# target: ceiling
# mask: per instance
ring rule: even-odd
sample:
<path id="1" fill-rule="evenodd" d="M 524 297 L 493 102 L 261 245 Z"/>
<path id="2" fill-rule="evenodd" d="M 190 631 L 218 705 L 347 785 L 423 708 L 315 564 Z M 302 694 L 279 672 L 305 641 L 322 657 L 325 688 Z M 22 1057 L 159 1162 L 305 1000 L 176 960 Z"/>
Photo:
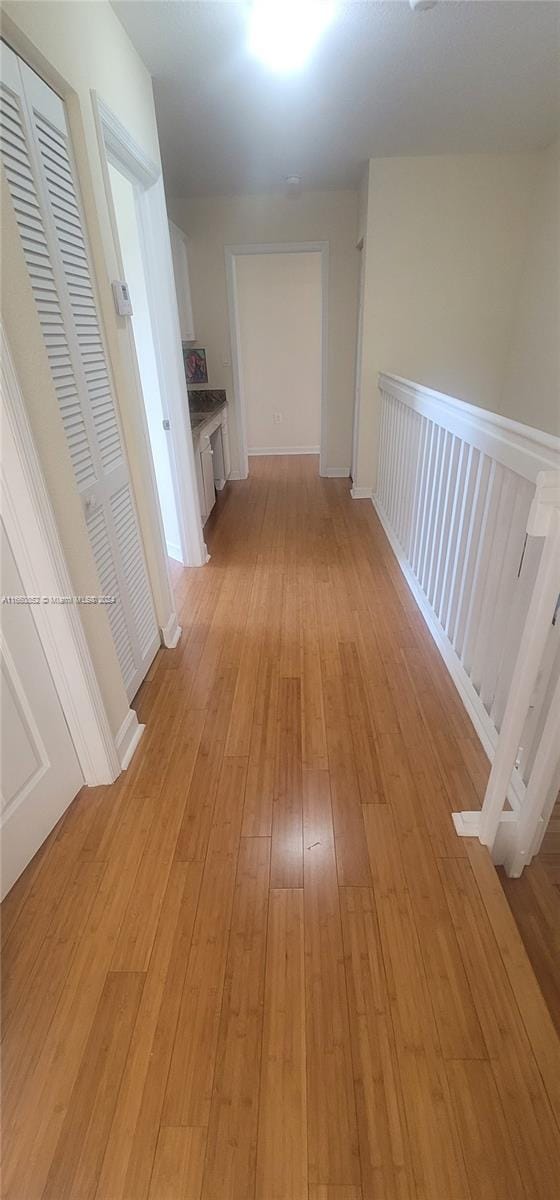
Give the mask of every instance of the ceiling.
<path id="1" fill-rule="evenodd" d="M 521 151 L 543 147 L 557 136 L 559 124 L 560 3 L 555 0 L 448 0 L 425 12 L 412 12 L 406 0 L 339 3 L 337 14 L 301 73 L 277 77 L 249 56 L 246 46 L 246 5 L 230 0 L 113 0 L 113 7 L 153 77 L 161 147 L 167 185 L 172 194 L 186 196 L 281 190 L 286 175 L 301 174 L 304 189 L 356 186 L 362 165 L 370 156 Z"/>

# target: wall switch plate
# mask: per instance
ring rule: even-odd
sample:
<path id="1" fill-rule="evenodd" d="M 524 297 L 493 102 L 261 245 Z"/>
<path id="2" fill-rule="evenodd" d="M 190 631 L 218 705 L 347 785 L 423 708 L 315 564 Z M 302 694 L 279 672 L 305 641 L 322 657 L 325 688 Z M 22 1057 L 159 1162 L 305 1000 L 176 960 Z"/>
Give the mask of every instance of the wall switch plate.
<path id="1" fill-rule="evenodd" d="M 273 423 L 277 424 L 282 422 L 282 413 L 278 412 L 273 412 Z"/>
<path id="2" fill-rule="evenodd" d="M 117 280 L 112 282 L 112 288 L 116 310 L 119 316 L 132 316 L 133 310 L 128 286 L 125 281 L 119 281 Z"/>

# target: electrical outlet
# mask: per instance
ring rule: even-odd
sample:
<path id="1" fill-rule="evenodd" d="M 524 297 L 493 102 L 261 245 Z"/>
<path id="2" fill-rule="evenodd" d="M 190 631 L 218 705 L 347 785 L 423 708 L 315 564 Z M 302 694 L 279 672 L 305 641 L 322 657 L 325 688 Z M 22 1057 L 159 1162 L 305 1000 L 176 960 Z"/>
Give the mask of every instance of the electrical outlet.
<path id="1" fill-rule="evenodd" d="M 282 413 L 278 412 L 273 412 L 273 423 L 277 424 L 282 422 Z"/>

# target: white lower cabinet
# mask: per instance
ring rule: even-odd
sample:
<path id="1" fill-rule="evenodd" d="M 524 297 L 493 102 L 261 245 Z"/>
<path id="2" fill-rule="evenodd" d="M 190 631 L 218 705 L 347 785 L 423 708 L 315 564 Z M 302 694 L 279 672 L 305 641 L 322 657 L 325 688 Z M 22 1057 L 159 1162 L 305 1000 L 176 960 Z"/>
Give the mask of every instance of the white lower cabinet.
<path id="1" fill-rule="evenodd" d="M 204 525 L 208 518 L 216 500 L 216 490 L 221 491 L 225 485 L 230 473 L 231 465 L 227 418 L 227 414 L 222 411 L 213 419 L 203 426 L 203 430 L 194 434 L 194 456 L 202 524 Z"/>
<path id="2" fill-rule="evenodd" d="M 227 412 L 225 412 L 221 427 L 222 437 L 222 445 L 224 474 L 224 478 L 226 481 L 229 477 L 231 469 L 231 461 L 229 437 Z"/>
<path id="3" fill-rule="evenodd" d="M 205 520 L 207 519 L 214 505 L 215 501 L 214 469 L 213 464 L 213 452 L 208 435 L 204 435 L 201 441 L 200 456 L 202 482 L 204 497 Z"/>

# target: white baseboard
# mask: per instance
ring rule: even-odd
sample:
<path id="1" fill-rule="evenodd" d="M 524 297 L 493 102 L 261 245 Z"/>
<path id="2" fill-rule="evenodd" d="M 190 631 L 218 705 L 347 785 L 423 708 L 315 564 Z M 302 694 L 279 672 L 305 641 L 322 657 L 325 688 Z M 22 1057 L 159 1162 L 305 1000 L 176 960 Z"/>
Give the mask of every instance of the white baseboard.
<path id="1" fill-rule="evenodd" d="M 372 499 L 372 492 L 371 488 L 365 487 L 359 487 L 353 486 L 350 492 L 352 499 Z"/>
<path id="2" fill-rule="evenodd" d="M 130 708 L 115 738 L 115 744 L 121 768 L 124 772 L 128 766 L 145 729 L 145 725 L 138 722 L 136 712 Z"/>
<path id="3" fill-rule="evenodd" d="M 458 656 L 442 628 L 409 565 L 387 517 L 377 497 L 373 495 L 371 500 L 405 579 L 422 615 L 430 633 L 452 678 L 461 699 L 489 760 L 493 761 L 498 738 L 496 729 L 479 696 L 469 678 Z M 513 808 L 518 809 L 523 801 L 525 789 L 521 779 L 515 771 L 508 794 L 508 798 Z"/>
<path id="4" fill-rule="evenodd" d="M 178 643 L 182 631 L 182 627 L 178 623 L 176 612 L 172 612 L 165 626 L 160 628 L 160 632 L 162 640 L 162 644 L 167 648 L 175 648 Z"/>
<path id="5" fill-rule="evenodd" d="M 266 447 L 248 448 L 248 456 L 275 456 L 298 455 L 318 455 L 320 452 L 320 446 L 293 446 L 289 447 Z"/>
<path id="6" fill-rule="evenodd" d="M 229 474 L 228 479 L 232 481 L 241 481 L 247 479 L 248 477 L 247 473 L 242 473 L 238 471 L 231 470 Z"/>
<path id="7" fill-rule="evenodd" d="M 348 478 L 350 475 L 350 467 L 324 467 L 321 472 L 321 477 L 332 478 Z"/>

